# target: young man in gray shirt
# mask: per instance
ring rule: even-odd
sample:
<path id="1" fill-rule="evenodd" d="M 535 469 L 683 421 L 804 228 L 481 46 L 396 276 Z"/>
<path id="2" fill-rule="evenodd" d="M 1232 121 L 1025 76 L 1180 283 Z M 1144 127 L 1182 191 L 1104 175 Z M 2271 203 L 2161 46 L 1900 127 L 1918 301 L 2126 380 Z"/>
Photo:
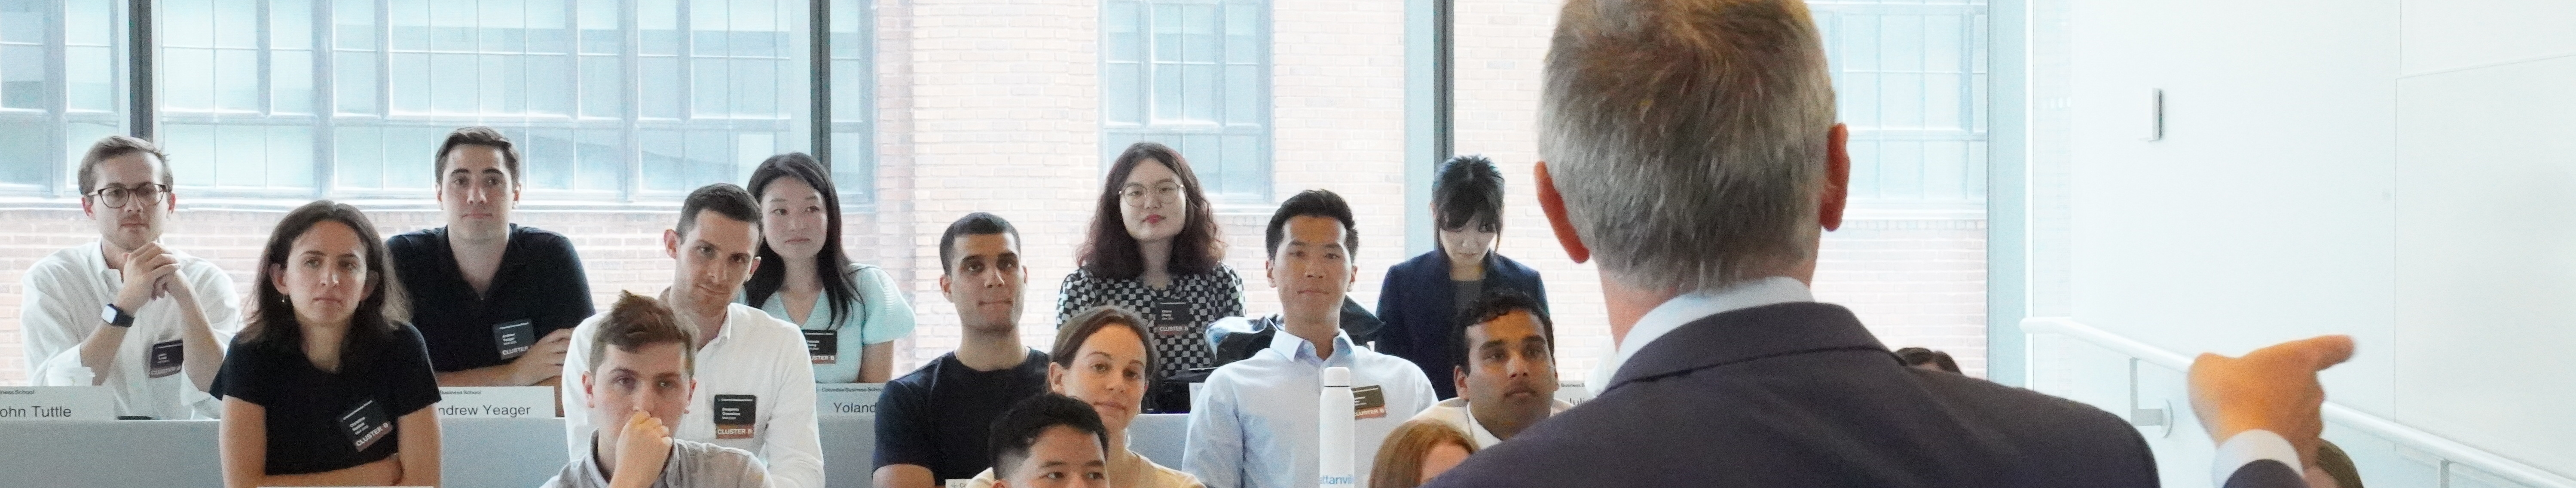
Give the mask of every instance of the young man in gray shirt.
<path id="1" fill-rule="evenodd" d="M 543 486 L 550 488 L 769 488 L 764 465 L 749 451 L 671 437 L 669 425 L 689 406 L 694 387 L 694 330 L 681 326 L 674 312 L 658 300 L 627 293 L 618 300 L 599 327 L 578 386 L 588 392 L 586 406 L 594 425 L 602 426 L 592 436 L 587 455 L 581 456 Z"/>

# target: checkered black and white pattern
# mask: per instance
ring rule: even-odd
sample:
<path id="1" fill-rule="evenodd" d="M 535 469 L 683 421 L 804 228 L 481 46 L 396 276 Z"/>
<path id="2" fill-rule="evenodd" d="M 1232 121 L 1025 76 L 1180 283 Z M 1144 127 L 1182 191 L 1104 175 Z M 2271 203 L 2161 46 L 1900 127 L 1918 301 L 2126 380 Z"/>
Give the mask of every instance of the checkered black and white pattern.
<path id="1" fill-rule="evenodd" d="M 1158 290 L 1148 286 L 1140 279 L 1112 279 L 1097 277 L 1085 270 L 1077 270 L 1064 280 L 1059 297 L 1057 325 L 1061 325 L 1075 313 L 1095 306 L 1114 305 L 1151 318 L 1157 302 L 1176 301 L 1187 304 L 1187 309 L 1182 315 L 1193 325 L 1184 333 L 1173 334 L 1151 333 L 1158 369 L 1155 379 L 1172 378 L 1191 369 L 1214 366 L 1214 353 L 1205 339 L 1207 325 L 1220 318 L 1244 315 L 1243 281 L 1230 267 L 1220 264 L 1211 272 L 1199 274 L 1174 274 L 1171 286 Z"/>

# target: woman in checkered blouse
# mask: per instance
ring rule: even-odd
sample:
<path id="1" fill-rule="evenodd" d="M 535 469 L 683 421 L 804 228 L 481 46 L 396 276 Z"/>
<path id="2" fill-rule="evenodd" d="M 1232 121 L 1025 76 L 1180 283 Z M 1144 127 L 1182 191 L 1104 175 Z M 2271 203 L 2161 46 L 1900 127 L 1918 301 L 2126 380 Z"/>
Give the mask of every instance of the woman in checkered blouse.
<path id="1" fill-rule="evenodd" d="M 1197 177 L 1185 159 L 1171 148 L 1155 142 L 1139 142 L 1127 148 L 1115 161 L 1105 180 L 1087 237 L 1077 256 L 1080 268 L 1065 279 L 1059 294 L 1058 323 L 1081 310 L 1104 305 L 1124 307 L 1148 319 L 1155 352 L 1153 378 L 1157 384 L 1195 369 L 1215 366 L 1213 352 L 1205 340 L 1206 325 L 1222 317 L 1243 316 L 1242 279 L 1222 262 L 1225 244 Z M 1148 399 L 1151 409 L 1169 412 L 1186 411 L 1186 396 L 1156 396 Z"/>

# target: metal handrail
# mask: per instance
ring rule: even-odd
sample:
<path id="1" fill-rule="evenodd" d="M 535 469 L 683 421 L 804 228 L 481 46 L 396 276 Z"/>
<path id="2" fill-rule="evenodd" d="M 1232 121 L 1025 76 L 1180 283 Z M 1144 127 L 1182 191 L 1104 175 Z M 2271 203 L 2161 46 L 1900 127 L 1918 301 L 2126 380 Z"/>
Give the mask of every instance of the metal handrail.
<path id="1" fill-rule="evenodd" d="M 2550 488 L 2576 488 L 2576 480 L 2381 417 L 2363 412 L 2332 402 L 2326 402 L 2321 412 L 2327 421 L 2352 427 L 2382 438 L 2406 444 L 2450 463 L 2469 465 L 2481 471 L 2525 485 Z M 2052 334 L 2073 337 L 2124 355 L 2178 371 L 2188 372 L 2191 358 L 2084 324 L 2068 317 L 2031 317 L 2020 322 L 2025 335 Z"/>

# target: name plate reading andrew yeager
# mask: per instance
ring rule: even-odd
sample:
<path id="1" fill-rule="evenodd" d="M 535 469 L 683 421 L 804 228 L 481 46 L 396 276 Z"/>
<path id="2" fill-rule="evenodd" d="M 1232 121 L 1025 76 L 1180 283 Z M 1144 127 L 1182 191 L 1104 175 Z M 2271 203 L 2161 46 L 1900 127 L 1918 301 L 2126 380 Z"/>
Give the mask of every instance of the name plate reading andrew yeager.
<path id="1" fill-rule="evenodd" d="M 64 386 L 60 387 L 0 387 L 0 421 L 87 420 L 116 420 L 111 392 L 101 386 Z"/>
<path id="2" fill-rule="evenodd" d="M 816 389 L 817 409 L 819 416 L 845 416 L 872 415 L 876 413 L 876 404 L 884 389 L 884 383 L 857 383 L 855 384 L 817 384 Z"/>
<path id="3" fill-rule="evenodd" d="M 555 416 L 555 387 L 533 386 L 529 387 L 440 387 L 441 400 L 436 408 L 440 417 L 503 418 L 551 418 Z"/>

